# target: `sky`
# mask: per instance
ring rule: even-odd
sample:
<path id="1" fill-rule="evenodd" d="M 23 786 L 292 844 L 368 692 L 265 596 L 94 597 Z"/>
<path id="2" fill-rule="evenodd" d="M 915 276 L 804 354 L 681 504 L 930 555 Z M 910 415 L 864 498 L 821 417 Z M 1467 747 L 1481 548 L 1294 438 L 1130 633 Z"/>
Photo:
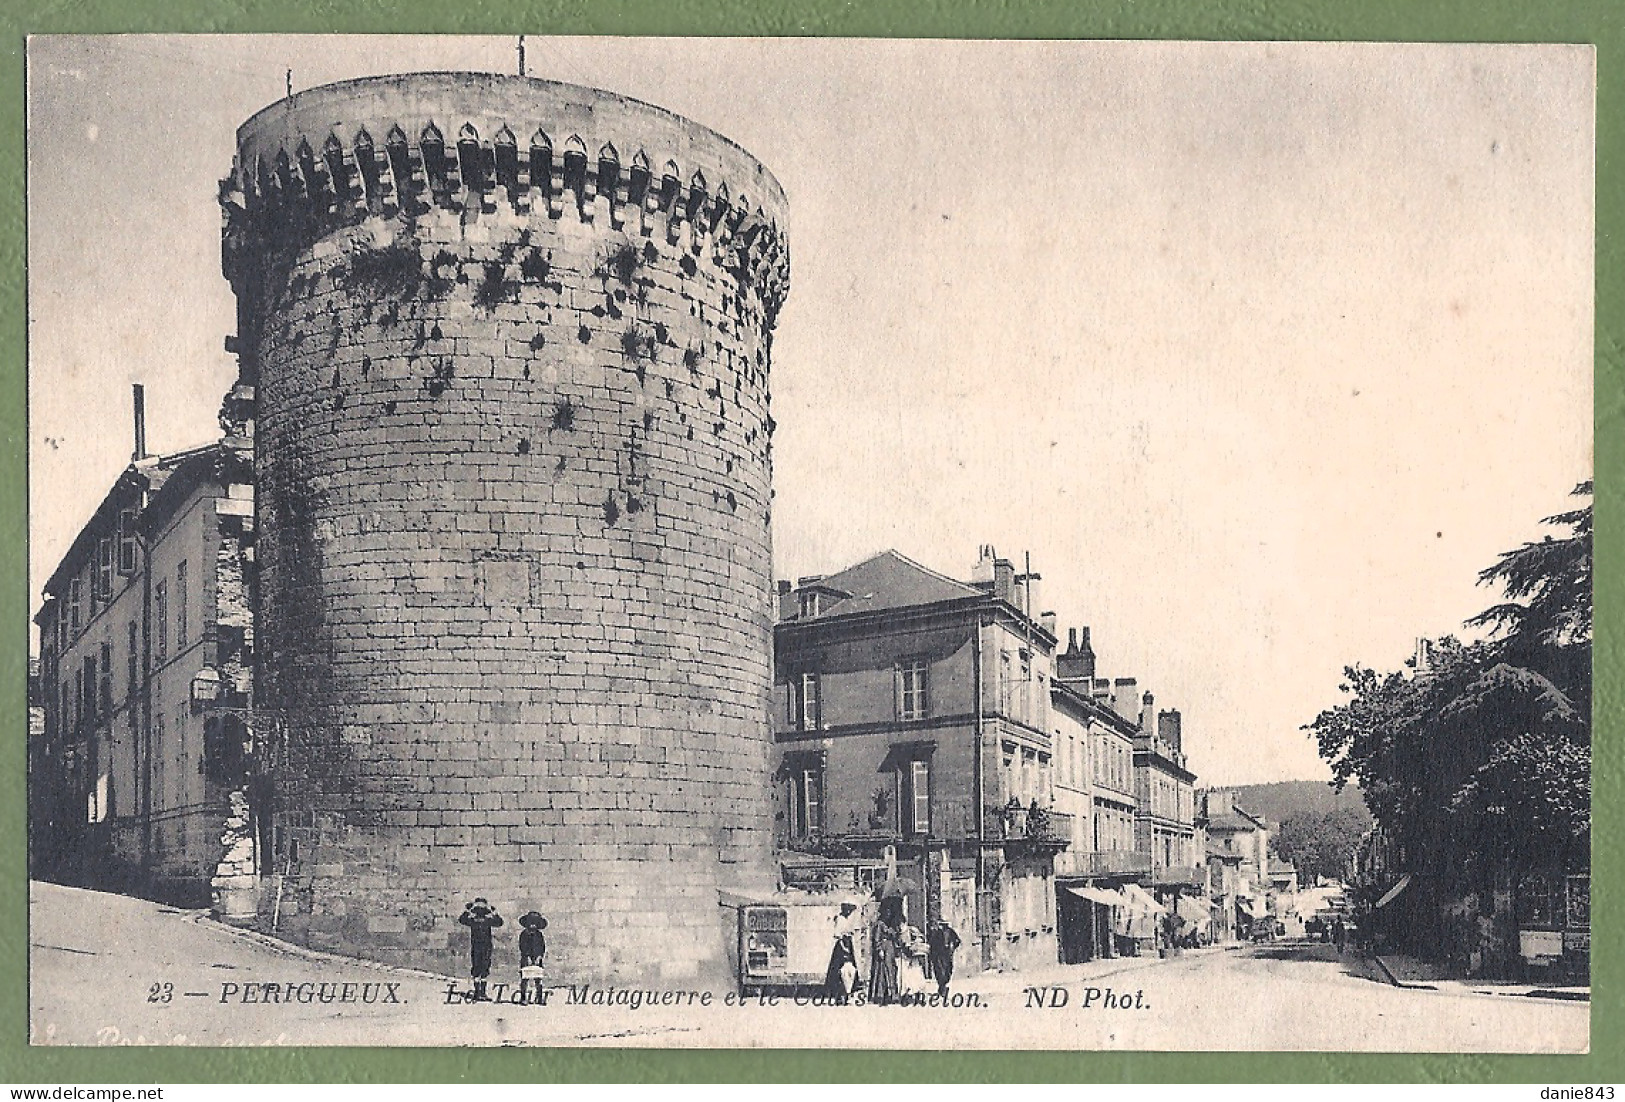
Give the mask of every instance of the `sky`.
<path id="1" fill-rule="evenodd" d="M 1478 570 L 1530 538 L 1592 471 L 1594 53 L 1589 47 L 1529 46 L 526 38 L 530 74 L 609 89 L 669 108 L 733 138 L 776 174 L 790 200 L 791 291 L 774 340 L 776 576 L 831 573 L 888 547 L 951 576 L 968 577 L 982 543 L 1042 574 L 1040 601 L 1066 627 L 1090 626 L 1102 676 L 1131 677 L 1183 714 L 1187 755 L 1202 784 L 1329 778 L 1302 726 L 1336 702 L 1345 664 L 1398 668 L 1420 637 L 1452 633 L 1497 596 L 1475 584 Z M 31 38 L 28 52 L 31 600 L 131 455 L 130 383 L 146 385 L 149 450 L 167 453 L 209 441 L 236 366 L 222 344 L 235 327 L 233 298 L 220 270 L 217 181 L 230 170 L 236 126 L 285 92 L 356 76 L 430 69 L 515 70 L 513 38 L 108 36 Z"/>

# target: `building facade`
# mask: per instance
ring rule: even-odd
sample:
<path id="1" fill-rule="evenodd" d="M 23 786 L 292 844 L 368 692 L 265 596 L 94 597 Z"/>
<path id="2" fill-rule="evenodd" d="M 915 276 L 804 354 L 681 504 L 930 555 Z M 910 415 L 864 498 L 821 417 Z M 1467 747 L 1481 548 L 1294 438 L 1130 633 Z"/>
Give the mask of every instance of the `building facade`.
<path id="1" fill-rule="evenodd" d="M 951 923 L 967 944 L 969 961 L 988 967 L 1025 967 L 1056 960 L 1054 859 L 1074 838 L 1075 821 L 1055 806 L 1054 739 L 1048 722 L 1053 631 L 1029 612 L 1036 579 L 985 549 L 970 583 L 948 579 L 890 550 L 831 576 L 779 583 L 780 621 L 775 632 L 775 831 L 781 853 L 893 860 L 903 882 L 909 921 L 922 929 L 938 917 Z"/>
<path id="2" fill-rule="evenodd" d="M 252 912 L 257 885 L 255 821 L 249 806 L 253 642 L 249 588 L 252 570 L 253 482 L 247 444 L 239 439 L 162 457 L 138 455 L 112 487 L 47 582 L 38 623 L 44 721 L 30 775 L 31 875 L 73 884 L 128 891 L 231 915 Z"/>
<path id="3" fill-rule="evenodd" d="M 1234 888 L 1229 892 L 1232 916 L 1238 935 L 1244 936 L 1255 923 L 1264 921 L 1271 914 L 1270 847 L 1268 826 L 1262 818 L 1251 813 L 1237 803 L 1232 792 L 1221 788 L 1201 792 L 1201 815 L 1209 852 L 1218 854 L 1220 863 L 1234 866 Z"/>
<path id="4" fill-rule="evenodd" d="M 1148 692 L 1142 698 L 1139 727 L 1134 737 L 1133 757 L 1136 793 L 1135 848 L 1148 855 L 1153 872 L 1169 869 L 1171 873 L 1189 870 L 1205 862 L 1205 855 L 1197 855 L 1195 844 L 1195 774 L 1188 770 L 1182 745 L 1182 719 L 1179 710 L 1155 711 L 1154 696 Z"/>
<path id="5" fill-rule="evenodd" d="M 1132 681 L 1124 681 L 1125 695 L 1114 696 L 1112 680 L 1095 677 L 1095 659 L 1090 642 L 1090 628 L 1069 629 L 1067 650 L 1057 655 L 1051 703 L 1058 743 L 1064 738 L 1085 747 L 1086 777 L 1077 783 L 1078 803 L 1085 824 L 1073 846 L 1057 857 L 1057 899 L 1060 960 L 1070 964 L 1119 953 L 1118 935 L 1128 924 L 1130 907 L 1121 890 L 1126 884 L 1143 882 L 1150 870 L 1149 858 L 1136 849 L 1134 827 L 1137 800 L 1134 793 L 1133 738 L 1138 726 L 1123 715 L 1131 698 L 1137 707 Z"/>

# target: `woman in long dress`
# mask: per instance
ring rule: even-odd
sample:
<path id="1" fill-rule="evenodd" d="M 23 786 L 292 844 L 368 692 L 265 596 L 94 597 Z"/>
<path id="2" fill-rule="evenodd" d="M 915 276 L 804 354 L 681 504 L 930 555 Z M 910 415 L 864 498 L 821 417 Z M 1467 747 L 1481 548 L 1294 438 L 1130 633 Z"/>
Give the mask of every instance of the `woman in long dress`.
<path id="1" fill-rule="evenodd" d="M 825 978 L 825 992 L 838 1004 L 845 1006 L 855 985 L 857 972 L 854 937 L 855 932 L 861 930 L 861 919 L 856 913 L 856 906 L 850 903 L 842 903 L 840 915 L 834 921 L 835 934 L 831 957 Z"/>
<path id="2" fill-rule="evenodd" d="M 871 966 L 868 997 L 870 1002 L 876 1005 L 886 1005 L 897 1001 L 899 995 L 897 955 L 900 944 L 900 930 L 890 920 L 884 912 L 871 926 Z"/>

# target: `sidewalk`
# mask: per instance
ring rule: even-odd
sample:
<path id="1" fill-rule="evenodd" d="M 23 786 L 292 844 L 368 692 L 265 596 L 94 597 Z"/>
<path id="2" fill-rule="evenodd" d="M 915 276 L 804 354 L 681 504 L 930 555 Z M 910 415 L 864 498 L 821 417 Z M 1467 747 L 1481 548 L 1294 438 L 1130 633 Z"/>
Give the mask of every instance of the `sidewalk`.
<path id="1" fill-rule="evenodd" d="M 1371 957 L 1393 986 L 1410 989 L 1433 990 L 1454 994 L 1517 996 L 1567 1001 L 1590 1001 L 1590 986 L 1540 984 L 1461 978 L 1452 975 L 1443 966 L 1398 953 L 1385 952 Z"/>

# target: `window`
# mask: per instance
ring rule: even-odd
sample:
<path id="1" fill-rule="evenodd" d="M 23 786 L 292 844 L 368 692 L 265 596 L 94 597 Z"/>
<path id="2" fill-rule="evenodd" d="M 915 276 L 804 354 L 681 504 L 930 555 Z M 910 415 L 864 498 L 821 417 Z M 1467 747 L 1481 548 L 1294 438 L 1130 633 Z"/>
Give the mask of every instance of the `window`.
<path id="1" fill-rule="evenodd" d="M 82 678 L 77 687 L 81 697 L 81 713 L 86 723 L 93 725 L 96 719 L 97 697 L 96 659 L 90 655 L 83 658 Z"/>
<path id="2" fill-rule="evenodd" d="M 926 719 L 928 712 L 928 679 L 929 663 L 923 659 L 909 659 L 898 666 L 898 717 L 905 722 Z"/>
<path id="3" fill-rule="evenodd" d="M 83 609 L 83 596 L 82 579 L 76 576 L 70 582 L 71 632 L 74 637 L 78 636 L 84 622 Z"/>
<path id="4" fill-rule="evenodd" d="M 114 566 L 114 542 L 110 537 L 98 539 L 95 581 L 95 600 L 105 603 L 111 599 L 113 588 Z"/>
<path id="5" fill-rule="evenodd" d="M 62 602 L 58 601 L 54 611 L 54 625 L 56 637 L 56 649 L 59 656 L 65 650 L 68 642 L 68 630 L 67 611 Z"/>
<path id="6" fill-rule="evenodd" d="M 134 509 L 120 510 L 119 519 L 118 554 L 117 569 L 119 574 L 126 576 L 134 574 L 136 569 L 136 514 Z"/>
<path id="7" fill-rule="evenodd" d="M 819 675 L 815 673 L 804 673 L 795 676 L 789 687 L 789 722 L 797 730 L 809 731 L 819 729 L 821 718 L 821 691 Z"/>
<path id="8" fill-rule="evenodd" d="M 1030 652 L 1023 648 L 1020 653 L 1020 682 L 1015 702 L 1017 709 L 1017 717 L 1025 722 L 1030 720 L 1031 686 L 1031 663 Z"/>
<path id="9" fill-rule="evenodd" d="M 815 591 L 804 591 L 799 594 L 799 615 L 802 619 L 816 617 L 819 611 L 819 594 Z"/>
<path id="10" fill-rule="evenodd" d="M 138 648 L 138 624 L 133 620 L 128 623 L 128 649 L 127 660 L 128 682 L 128 692 L 133 695 L 137 688 L 139 655 Z"/>
<path id="11" fill-rule="evenodd" d="M 158 798 L 158 809 L 167 806 L 165 781 L 167 754 L 165 720 L 163 714 L 157 714 L 153 717 L 155 752 L 153 757 L 155 776 L 153 782 L 153 790 Z"/>
<path id="12" fill-rule="evenodd" d="M 786 760 L 789 771 L 791 838 L 801 840 L 823 832 L 823 769 L 821 757 L 800 757 Z"/>
<path id="13" fill-rule="evenodd" d="M 154 647 L 156 660 L 162 662 L 167 658 L 168 644 L 168 604 L 166 582 L 158 581 L 153 589 L 155 638 Z"/>
<path id="14" fill-rule="evenodd" d="M 176 608 L 175 639 L 177 654 L 188 646 L 188 591 L 187 562 L 183 560 L 178 564 L 175 579 L 175 604 Z"/>
<path id="15" fill-rule="evenodd" d="M 188 722 L 188 710 L 185 704 L 177 709 L 175 717 L 176 751 L 176 759 L 177 765 L 175 782 L 175 795 L 177 807 L 185 804 L 187 780 L 190 760 L 188 741 L 190 726 Z"/>
<path id="16" fill-rule="evenodd" d="M 100 711 L 105 716 L 110 716 L 112 712 L 112 667 L 113 663 L 112 646 L 108 641 L 100 644 Z"/>
<path id="17" fill-rule="evenodd" d="M 1590 929 L 1590 875 L 1572 875 L 1566 877 L 1567 895 L 1567 908 L 1564 925 L 1571 929 Z"/>

